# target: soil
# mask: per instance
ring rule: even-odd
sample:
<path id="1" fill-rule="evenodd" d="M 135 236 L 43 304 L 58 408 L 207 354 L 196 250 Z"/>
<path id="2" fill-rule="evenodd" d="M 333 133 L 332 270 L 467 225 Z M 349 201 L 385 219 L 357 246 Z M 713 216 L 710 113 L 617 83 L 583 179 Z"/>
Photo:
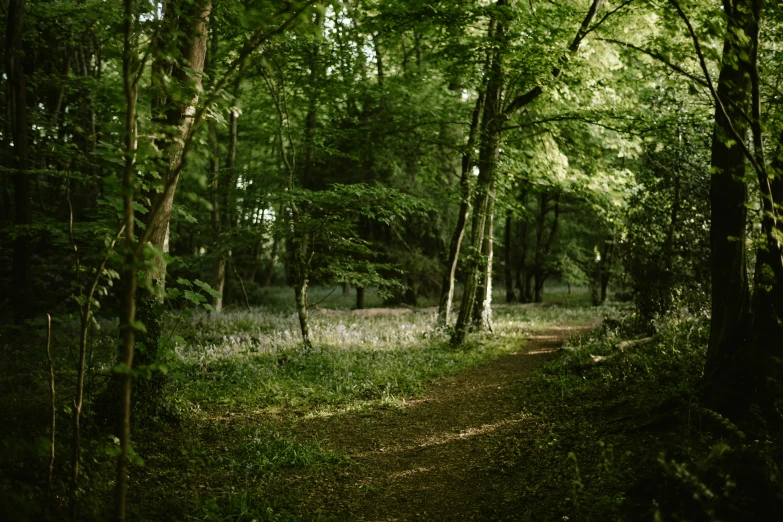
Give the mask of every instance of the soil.
<path id="1" fill-rule="evenodd" d="M 532 449 L 534 442 L 546 429 L 528 401 L 533 372 L 547 361 L 569 335 L 589 327 L 563 326 L 528 336 L 515 352 L 468 371 L 434 383 L 421 397 L 406 402 L 403 408 L 301 419 L 292 429 L 299 439 L 317 441 L 330 450 L 345 454 L 354 465 L 309 469 L 282 475 L 273 488 L 297 497 L 298 511 L 309 514 L 314 519 L 391 521 L 396 520 L 521 520 L 530 509 L 530 485 L 524 483 L 518 467 Z"/>

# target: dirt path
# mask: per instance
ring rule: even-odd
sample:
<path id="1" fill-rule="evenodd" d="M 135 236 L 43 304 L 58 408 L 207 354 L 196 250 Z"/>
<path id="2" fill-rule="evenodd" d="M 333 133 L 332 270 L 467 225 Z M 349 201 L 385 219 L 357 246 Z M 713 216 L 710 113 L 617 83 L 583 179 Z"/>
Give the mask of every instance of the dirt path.
<path id="1" fill-rule="evenodd" d="M 565 338 L 583 327 L 565 326 L 534 335 L 526 342 L 520 342 L 519 350 L 485 365 L 443 380 L 431 386 L 422 398 L 407 403 L 404 409 L 302 420 L 296 428 L 297 436 L 317 440 L 328 448 L 345 453 L 357 465 L 312 470 L 284 479 L 282 486 L 295 490 L 304 512 L 318 518 L 346 520 L 460 520 L 521 519 L 526 507 L 519 504 L 526 484 L 519 484 L 518 473 L 504 467 L 504 455 L 517 454 L 508 461 L 519 461 L 519 452 L 526 452 L 532 445 L 533 436 L 541 431 L 540 421 L 527 412 L 524 386 L 534 370 L 547 361 Z"/>

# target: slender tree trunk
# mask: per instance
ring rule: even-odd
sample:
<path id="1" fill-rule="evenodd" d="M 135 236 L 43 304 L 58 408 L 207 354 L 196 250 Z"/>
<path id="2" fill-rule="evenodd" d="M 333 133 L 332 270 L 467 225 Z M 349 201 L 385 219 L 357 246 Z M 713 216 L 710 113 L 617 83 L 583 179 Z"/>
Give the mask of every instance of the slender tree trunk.
<path id="1" fill-rule="evenodd" d="M 449 323 L 453 302 L 456 273 L 462 241 L 466 230 L 470 210 L 471 192 L 471 180 L 473 165 L 473 150 L 476 145 L 479 127 L 482 117 L 489 74 L 486 74 L 486 78 L 478 95 L 473 112 L 465 151 L 462 156 L 460 182 L 460 206 L 457 217 L 457 224 L 450 242 L 448 258 L 441 288 L 438 315 L 438 325 L 445 325 Z M 494 30 L 494 19 L 490 24 L 489 35 L 491 39 Z M 486 68 L 488 73 L 490 57 L 488 54 Z"/>
<path id="2" fill-rule="evenodd" d="M 379 34 L 374 34 L 372 37 L 373 49 L 375 54 L 376 60 L 378 84 L 383 87 L 384 79 L 384 71 L 383 62 L 380 50 Z"/>
<path id="3" fill-rule="evenodd" d="M 29 173 L 29 127 L 27 113 L 26 79 L 24 72 L 24 59 L 22 45 L 25 11 L 25 0 L 9 0 L 7 15 L 6 48 L 6 73 L 8 81 L 8 100 L 13 146 L 9 151 L 15 171 L 12 178 L 14 190 L 15 222 L 19 228 L 32 224 L 31 189 Z M 12 298 L 16 322 L 22 322 L 30 312 L 31 282 L 30 268 L 31 247 L 32 239 L 27 231 L 19 231 L 14 242 L 12 265 Z"/>
<path id="4" fill-rule="evenodd" d="M 527 268 L 528 246 L 528 233 L 529 225 L 526 220 L 521 220 L 519 224 L 519 241 L 521 245 L 519 257 L 516 266 L 516 283 L 520 302 L 530 302 L 529 289 L 529 274 Z M 520 201 L 524 205 L 526 196 Z"/>
<path id="5" fill-rule="evenodd" d="M 54 363 L 51 354 L 51 315 L 47 313 L 47 334 L 46 351 L 49 375 L 50 397 L 50 410 L 51 414 L 50 435 L 50 443 L 49 460 L 47 478 L 47 501 L 51 502 L 51 486 L 53 475 L 55 457 L 56 427 L 56 406 L 55 383 Z"/>
<path id="6" fill-rule="evenodd" d="M 459 254 L 467 225 L 470 210 L 471 180 L 473 164 L 472 158 L 475 145 L 486 92 L 482 91 L 477 98 L 473 113 L 466 149 L 462 157 L 462 165 L 459 186 L 460 186 L 461 202 L 457 217 L 457 224 L 451 239 L 447 264 L 443 279 L 439 304 L 438 323 L 445 326 L 449 323 L 454 293 L 456 271 L 458 264 Z"/>
<path id="7" fill-rule="evenodd" d="M 543 298 L 545 247 L 545 237 L 546 217 L 549 212 L 549 206 L 550 196 L 543 191 L 539 197 L 538 211 L 536 217 L 536 238 L 533 267 L 532 271 L 534 280 L 534 294 L 533 298 L 534 302 L 538 303 L 542 302 Z"/>
<path id="8" fill-rule="evenodd" d="M 480 276 L 480 285 L 477 291 L 476 301 L 474 306 L 473 327 L 474 331 L 492 331 L 492 316 L 491 312 L 492 292 L 492 277 L 494 237 L 494 215 L 495 189 L 493 184 L 490 190 L 491 194 L 488 204 L 484 235 L 481 254 L 486 261 L 485 265 L 482 269 Z"/>
<path id="9" fill-rule="evenodd" d="M 199 98 L 198 92 L 202 89 L 200 75 L 204 70 L 207 46 L 207 25 L 211 9 L 211 0 L 200 0 L 191 4 L 176 0 L 183 3 L 178 9 L 167 9 L 163 16 L 178 16 L 175 23 L 178 31 L 186 36 L 183 41 L 182 54 L 188 69 L 178 67 L 172 73 L 172 77 L 187 89 L 192 89 L 195 93 L 191 99 L 182 102 L 172 99 L 166 100 L 166 123 L 177 130 L 163 143 L 164 159 L 161 176 L 164 187 L 163 192 L 151 194 L 151 207 L 159 207 L 159 212 L 149 212 L 146 225 L 149 229 L 149 243 L 163 251 L 168 240 L 169 226 L 175 191 L 182 164 L 185 160 L 184 153 L 184 143 L 193 123 Z M 160 284 L 164 284 L 166 267 L 164 259 L 160 258 L 155 260 L 160 271 L 157 277 Z"/>
<path id="10" fill-rule="evenodd" d="M 135 342 L 135 313 L 137 278 L 135 234 L 134 195 L 134 176 L 136 169 L 136 141 L 137 125 L 136 121 L 137 87 L 134 77 L 136 73 L 133 67 L 134 15 L 133 0 L 124 0 L 124 28 L 123 73 L 126 113 L 125 117 L 124 170 L 122 183 L 125 233 L 123 244 L 125 256 L 121 277 L 123 288 L 123 303 L 120 324 L 122 337 L 121 346 L 121 363 L 124 368 L 120 381 L 120 427 L 119 438 L 120 453 L 118 457 L 115 485 L 115 505 L 114 518 L 116 522 L 125 522 L 127 487 L 128 463 L 130 444 L 131 382 Z"/>
<path id="11" fill-rule="evenodd" d="M 506 303 L 513 303 L 516 299 L 514 289 L 512 245 L 513 231 L 513 211 L 508 208 L 506 215 L 504 237 L 504 279 L 506 294 Z"/>
<path id="12" fill-rule="evenodd" d="M 356 309 L 364 309 L 365 305 L 365 288 L 361 287 L 356 287 Z"/>
<path id="13" fill-rule="evenodd" d="M 311 345 L 307 303 L 307 287 L 308 281 L 304 278 L 298 278 L 295 288 L 295 295 L 297 311 L 303 342 L 306 347 Z"/>
<path id="14" fill-rule="evenodd" d="M 611 274 L 611 270 L 614 260 L 614 250 L 615 246 L 614 239 L 610 238 L 604 245 L 603 253 L 600 265 L 600 305 L 606 302 L 608 286 Z"/>
<path id="15" fill-rule="evenodd" d="M 495 168 L 499 147 L 501 129 L 504 121 L 501 114 L 503 78 L 502 63 L 502 42 L 504 42 L 504 25 L 498 22 L 496 32 L 496 38 L 501 45 L 495 46 L 487 86 L 486 102 L 481 125 L 482 133 L 478 163 L 479 173 L 477 182 L 471 238 L 471 260 L 467 269 L 467 276 L 461 306 L 452 340 L 456 345 L 464 341 L 472 322 L 474 307 L 478 289 L 481 283 L 481 276 L 485 271 L 487 259 L 482 256 L 486 223 L 491 210 L 492 190 L 494 183 Z M 499 0 L 497 5 L 506 5 L 503 1 Z"/>
<path id="16" fill-rule="evenodd" d="M 307 305 L 307 287 L 309 275 L 309 265 L 311 233 L 296 231 L 297 224 L 304 209 L 298 209 L 292 205 L 295 232 L 291 242 L 294 250 L 294 280 L 297 309 L 303 340 L 306 347 L 311 345 Z M 316 42 L 310 52 L 310 76 L 309 81 L 310 93 L 309 108 L 305 119 L 304 162 L 299 182 L 303 188 L 311 188 L 314 156 L 314 138 L 317 122 L 318 81 L 320 77 L 319 54 L 319 48 Z M 315 23 L 316 29 L 320 30 L 323 20 L 320 12 L 316 16 Z M 293 189 L 293 170 L 289 179 L 289 189 Z"/>
<path id="17" fill-rule="evenodd" d="M 734 143 L 732 128 L 743 138 L 747 131 L 746 114 L 751 93 L 749 56 L 752 52 L 751 41 L 743 36 L 752 34 L 754 24 L 749 0 L 725 0 L 724 4 L 728 20 L 717 92 L 730 120 L 725 118 L 720 108 L 716 109 L 711 151 L 710 201 L 711 206 L 710 255 L 712 290 L 711 315 L 711 329 L 705 368 L 704 397 L 709 407 L 727 415 L 739 414 L 748 408 L 752 385 L 745 348 L 748 335 L 748 321 L 750 298 L 748 285 L 745 246 L 747 186 L 745 180 L 745 159 L 742 149 Z"/>
<path id="18" fill-rule="evenodd" d="M 673 269 L 676 232 L 678 225 L 678 219 L 681 203 L 681 184 L 679 175 L 675 173 L 674 183 L 674 195 L 670 217 L 670 221 L 664 246 L 663 252 L 664 258 L 663 262 L 665 283 L 664 288 L 665 295 L 662 296 L 662 301 L 664 305 L 664 309 L 670 309 L 672 297 L 671 292 L 673 281 Z M 677 168 L 675 165 L 675 172 Z"/>
<path id="19" fill-rule="evenodd" d="M 208 124 L 211 152 L 210 167 L 212 182 L 212 205 L 213 231 L 218 252 L 214 261 L 213 284 L 213 288 L 221 295 L 218 297 L 211 297 L 212 305 L 216 313 L 221 313 L 223 304 L 223 300 L 226 278 L 226 258 L 221 245 L 220 235 L 222 230 L 222 226 L 221 211 L 225 212 L 221 203 L 220 192 L 222 188 L 220 181 L 220 167 L 218 142 L 216 125 L 214 121 L 210 120 Z"/>

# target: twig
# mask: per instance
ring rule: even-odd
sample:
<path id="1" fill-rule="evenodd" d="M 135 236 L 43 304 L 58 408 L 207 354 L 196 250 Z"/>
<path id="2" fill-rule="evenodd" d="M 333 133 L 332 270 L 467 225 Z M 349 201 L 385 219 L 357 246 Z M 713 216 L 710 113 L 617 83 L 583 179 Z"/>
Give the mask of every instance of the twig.
<path id="1" fill-rule="evenodd" d="M 583 33 L 582 38 L 586 36 L 591 32 L 596 30 L 603 22 L 613 14 L 634 1 L 635 0 L 626 0 L 626 1 L 613 10 L 609 12 L 605 15 L 595 24 L 590 28 Z"/>
<path id="2" fill-rule="evenodd" d="M 78 251 L 73 232 L 73 209 L 70 194 L 70 174 L 66 170 L 66 195 L 69 211 L 69 238 L 76 257 L 76 282 L 79 297 L 87 297 L 83 302 L 79 302 L 80 324 L 79 350 L 77 368 L 76 388 L 73 405 L 72 459 L 71 464 L 71 501 L 72 517 L 76 519 L 76 489 L 79 476 L 80 446 L 81 429 L 80 424 L 81 411 L 83 406 L 85 366 L 89 325 L 91 316 L 91 308 L 94 294 L 106 263 L 117 241 L 125 229 L 125 224 L 120 228 L 113 239 L 104 257 L 99 264 L 94 277 L 85 296 L 83 288 L 79 282 L 79 277 L 81 268 Z"/>
<path id="3" fill-rule="evenodd" d="M 231 265 L 232 269 L 240 284 L 243 294 L 245 302 L 248 312 L 251 312 L 251 309 L 247 292 L 244 283 L 237 270 L 233 262 L 231 257 L 229 255 L 229 264 Z"/>
<path id="4" fill-rule="evenodd" d="M 308 306 L 308 308 L 314 308 L 318 306 L 318 305 L 322 303 L 327 299 L 335 292 L 336 288 L 333 288 L 331 292 L 329 294 L 319 301 L 313 304 Z"/>
<path id="5" fill-rule="evenodd" d="M 55 456 L 55 439 L 56 417 L 55 388 L 55 380 L 54 367 L 50 349 L 51 341 L 51 315 L 47 313 L 47 336 L 46 351 L 49 368 L 49 379 L 51 407 L 51 424 L 50 447 L 50 451 L 48 471 L 47 482 L 47 498 L 51 500 L 51 486 Z"/>
<path id="6" fill-rule="evenodd" d="M 704 87 L 708 87 L 707 82 L 666 59 L 663 55 L 654 51 L 640 47 L 634 45 L 624 41 L 608 38 L 596 38 L 596 40 L 620 45 L 644 54 L 659 61 L 674 71 L 685 76 L 695 82 Z"/>

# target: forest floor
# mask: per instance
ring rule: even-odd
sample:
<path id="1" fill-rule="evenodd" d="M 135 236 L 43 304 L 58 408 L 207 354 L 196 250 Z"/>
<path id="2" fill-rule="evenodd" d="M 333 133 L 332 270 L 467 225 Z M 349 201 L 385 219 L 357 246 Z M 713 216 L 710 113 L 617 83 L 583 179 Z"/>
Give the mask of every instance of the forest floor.
<path id="1" fill-rule="evenodd" d="M 137 450 L 146 463 L 132 475 L 131 498 L 136 518 L 154 520 L 546 520 L 561 519 L 573 509 L 573 466 L 568 463 L 559 440 L 572 437 L 555 431 L 571 429 L 566 398 L 550 385 L 562 376 L 543 377 L 539 369 L 554 358 L 564 340 L 591 332 L 612 309 L 583 307 L 580 295 L 575 302 L 495 307 L 495 333 L 456 350 L 439 338 L 428 338 L 435 312 L 428 309 L 319 310 L 314 317 L 321 347 L 306 353 L 285 339 L 273 354 L 245 354 L 225 346 L 246 346 L 241 328 L 249 332 L 280 331 L 289 319 L 266 326 L 264 316 L 236 313 L 223 325 L 212 323 L 188 340 L 189 346 L 210 346 L 215 338 L 226 351 L 191 349 L 181 354 L 184 365 L 173 379 L 190 412 L 181 424 L 139 433 Z M 276 336 L 261 340 L 275 343 Z M 574 445 L 582 442 L 575 432 Z"/>
<path id="2" fill-rule="evenodd" d="M 300 437 L 316 440 L 329 449 L 346 455 L 355 465 L 333 468 L 316 468 L 284 476 L 277 487 L 282 491 L 296 491 L 304 511 L 327 518 L 354 518 L 360 520 L 485 520 L 494 518 L 517 519 L 532 508 L 523 499 L 526 488 L 518 473 L 504 465 L 503 456 L 508 453 L 521 453 L 532 447 L 546 421 L 532 413 L 528 405 L 531 398 L 524 388 L 533 376 L 533 371 L 551 358 L 567 336 L 591 326 L 564 325 L 517 340 L 518 349 L 489 363 L 434 383 L 418 399 L 407 401 L 402 408 L 336 416 L 319 416 L 299 422 L 294 431 Z"/>
<path id="3" fill-rule="evenodd" d="M 622 325 L 623 305 L 589 306 L 587 293 L 550 292 L 548 304 L 493 306 L 494 334 L 474 334 L 463 347 L 450 346 L 447 331 L 433 327 L 436 314 L 425 305 L 414 309 L 371 308 L 365 311 L 348 310 L 346 297 L 312 312 L 314 347 L 305 349 L 298 340 L 296 316 L 283 306 L 194 315 L 175 332 L 182 334 L 168 364 L 163 413 L 154 413 L 141 404 L 136 416 L 150 420 L 133 427 L 134 458 L 129 479 L 129 520 L 237 522 L 284 520 L 455 520 L 586 521 L 713 520 L 710 515 L 724 509 L 725 520 L 742 520 L 761 482 L 728 478 L 748 469 L 744 458 L 761 455 L 770 464 L 779 460 L 766 436 L 747 444 L 736 426 L 699 405 L 694 395 L 704 361 L 708 325 L 703 318 L 674 318 L 654 324 L 654 333 Z M 0 513 L 13 507 L 16 520 L 37 520 L 34 488 L 40 488 L 46 455 L 38 450 L 40 440 L 26 441 L 26 425 L 44 426 L 48 409 L 45 378 L 20 369 L 0 382 L 0 391 L 7 391 L 0 421 L 0 505 Z M 111 508 L 116 441 L 104 429 L 90 425 L 85 432 L 79 520 L 105 520 Z M 95 359 L 111 364 L 117 324 L 106 323 L 95 340 Z M 67 476 L 67 415 L 59 420 L 57 476 Z M 676 405 L 668 422 L 647 426 L 661 404 Z M 60 379 L 60 411 L 67 413 L 68 379 Z M 69 353 L 66 346 L 55 353 L 57 368 L 67 368 Z M 65 505 L 67 482 L 57 483 L 56 499 Z M 14 492 L 13 503 L 2 503 L 2 492 Z M 777 489 L 768 495 L 770 506 L 777 506 Z M 756 467 L 769 476 L 766 463 Z"/>

